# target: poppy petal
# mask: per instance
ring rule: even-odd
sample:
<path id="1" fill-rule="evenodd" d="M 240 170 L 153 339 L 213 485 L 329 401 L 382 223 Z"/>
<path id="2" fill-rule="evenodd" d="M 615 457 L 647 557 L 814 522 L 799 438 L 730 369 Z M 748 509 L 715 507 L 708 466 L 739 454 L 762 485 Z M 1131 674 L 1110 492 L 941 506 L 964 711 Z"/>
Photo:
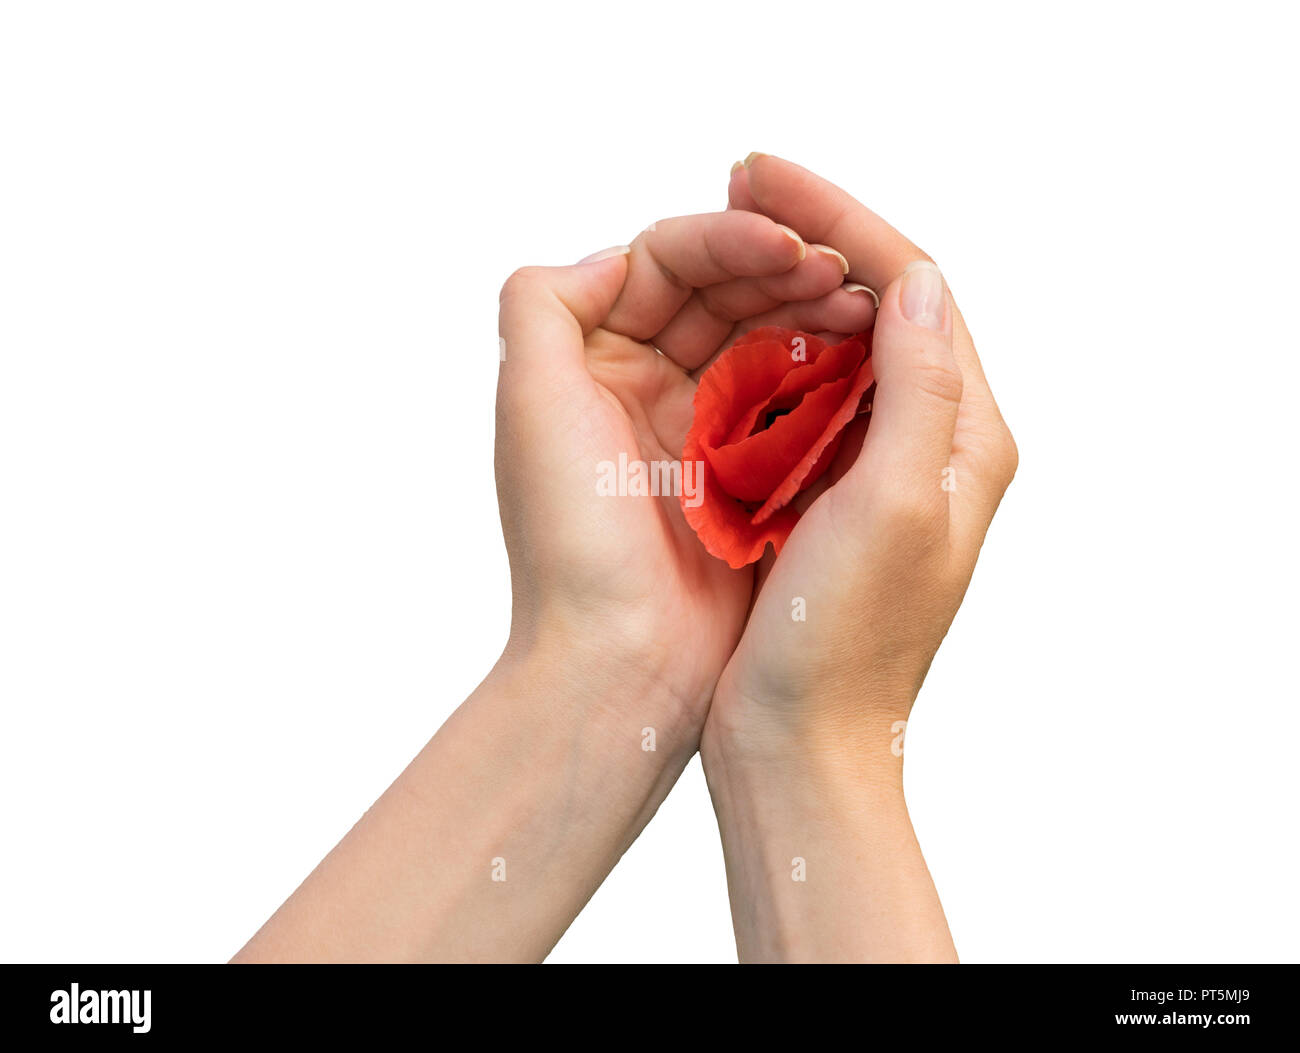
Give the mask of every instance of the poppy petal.
<path id="1" fill-rule="evenodd" d="M 843 415 L 843 404 L 857 385 L 867 350 L 859 341 L 847 341 L 825 352 L 815 365 L 790 373 L 766 405 L 783 412 L 769 427 L 732 444 L 716 447 L 704 441 L 704 453 L 725 491 L 741 501 L 765 502 L 796 473 L 798 477 L 795 488 L 781 502 L 788 501 L 815 461 L 805 461 L 810 450 L 819 455 L 831 436 L 824 435 L 834 420 Z M 827 377 L 836 377 L 813 388 L 807 395 L 798 389 L 804 385 L 789 382 L 807 374 L 809 384 Z M 791 391 L 789 404 L 782 398 L 781 386 Z M 851 419 L 855 408 L 831 435 Z"/>
<path id="2" fill-rule="evenodd" d="M 698 445 L 688 439 L 683 452 L 683 459 L 691 459 L 702 465 L 699 503 L 692 504 L 683 496 L 683 509 L 687 521 L 710 553 L 726 562 L 734 569 L 739 569 L 758 560 L 770 542 L 779 553 L 799 517 L 792 508 L 781 509 L 762 524 L 754 524 L 751 511 L 724 492 L 704 460 Z"/>
<path id="3" fill-rule="evenodd" d="M 791 501 L 798 492 L 810 484 L 822 472 L 813 473 L 823 453 L 857 414 L 862 396 L 875 380 L 869 358 L 861 367 L 849 385 L 847 396 L 843 398 L 823 432 L 809 447 L 806 455 L 773 491 L 767 501 L 754 515 L 755 524 L 761 524 Z M 847 382 L 838 381 L 823 388 L 830 388 Z M 828 457 L 822 471 L 830 465 Z"/>
<path id="4" fill-rule="evenodd" d="M 702 376 L 694 400 L 694 420 L 684 443 L 683 458 L 702 465 L 701 489 L 682 501 L 685 516 L 707 550 L 737 569 L 759 559 L 770 543 L 778 554 L 800 516 L 789 502 L 829 469 L 847 425 L 857 413 L 863 395 L 875 381 L 870 359 L 871 333 L 861 333 L 831 347 L 814 335 L 778 327 L 766 327 L 749 332 L 721 354 Z"/>

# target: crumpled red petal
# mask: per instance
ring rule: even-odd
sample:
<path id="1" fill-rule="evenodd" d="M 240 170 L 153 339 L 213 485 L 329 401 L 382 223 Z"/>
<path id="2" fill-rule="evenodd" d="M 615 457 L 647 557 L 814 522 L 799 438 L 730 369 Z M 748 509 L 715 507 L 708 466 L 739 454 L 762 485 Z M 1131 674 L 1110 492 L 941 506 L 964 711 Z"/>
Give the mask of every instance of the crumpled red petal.
<path id="1" fill-rule="evenodd" d="M 778 327 L 766 327 L 751 332 L 721 354 L 702 377 L 695 398 L 695 418 L 684 445 L 683 459 L 704 462 L 702 499 L 691 502 L 683 495 L 684 515 L 708 550 L 736 569 L 758 560 L 769 542 L 778 554 L 799 516 L 788 503 L 829 469 L 844 429 L 857 413 L 861 398 L 874 381 L 870 358 L 870 333 L 859 334 L 831 347 L 813 335 Z M 792 353 L 799 338 L 804 341 L 804 358 L 798 361 Z"/>

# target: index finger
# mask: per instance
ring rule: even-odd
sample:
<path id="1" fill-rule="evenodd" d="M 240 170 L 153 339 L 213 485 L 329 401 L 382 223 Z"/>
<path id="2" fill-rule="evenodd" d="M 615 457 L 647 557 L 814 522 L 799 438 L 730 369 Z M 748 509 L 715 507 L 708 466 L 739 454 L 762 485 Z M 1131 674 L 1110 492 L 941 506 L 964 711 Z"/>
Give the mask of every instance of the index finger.
<path id="1" fill-rule="evenodd" d="M 625 284 L 602 327 L 637 340 L 647 340 L 661 331 L 688 300 L 694 290 L 741 278 L 778 276 L 792 269 L 807 253 L 806 245 L 795 232 L 760 213 L 731 211 L 672 218 L 658 221 L 632 241 Z"/>
<path id="2" fill-rule="evenodd" d="M 730 204 L 735 210 L 754 209 L 796 230 L 804 239 L 831 245 L 845 255 L 851 267 L 847 279 L 883 291 L 911 262 L 930 259 L 919 248 L 872 211 L 837 186 L 794 163 L 766 154 L 757 154 L 733 172 L 729 189 Z"/>

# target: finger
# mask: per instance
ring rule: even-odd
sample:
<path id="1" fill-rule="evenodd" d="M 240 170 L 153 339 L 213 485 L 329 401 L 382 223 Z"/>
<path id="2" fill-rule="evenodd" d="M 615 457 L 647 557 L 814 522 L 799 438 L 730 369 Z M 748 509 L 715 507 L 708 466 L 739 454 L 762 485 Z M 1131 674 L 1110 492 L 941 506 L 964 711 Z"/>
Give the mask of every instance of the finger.
<path id="1" fill-rule="evenodd" d="M 872 355 L 877 386 L 872 405 L 871 425 L 866 433 L 860 456 L 844 477 L 849 501 L 856 495 L 877 512 L 884 508 L 906 513 L 910 526 L 942 523 L 946 538 L 948 495 L 942 484 L 948 467 L 962 391 L 962 377 L 953 354 L 953 313 L 942 277 L 934 264 L 918 261 L 887 287 L 874 328 Z"/>
<path id="2" fill-rule="evenodd" d="M 657 398 L 647 406 L 649 424 L 662 449 L 674 460 L 682 459 L 684 440 L 694 420 L 694 397 L 697 386 L 690 376 L 675 369 L 665 362 L 673 375 L 665 377 Z"/>
<path id="3" fill-rule="evenodd" d="M 728 209 L 758 212 L 762 211 L 755 201 L 748 188 L 747 173 L 745 162 L 739 161 L 734 163 L 731 169 L 728 190 Z"/>
<path id="4" fill-rule="evenodd" d="M 737 321 L 772 310 L 787 302 L 818 299 L 840 287 L 847 264 L 839 253 L 821 246 L 810 245 L 806 257 L 785 274 L 758 278 L 739 278 L 696 291 L 660 332 L 653 337 L 654 345 L 686 369 L 693 369 L 712 354 L 731 331 Z"/>
<path id="5" fill-rule="evenodd" d="M 499 393 L 506 400 L 530 392 L 543 394 L 592 383 L 585 364 L 584 337 L 604 321 L 619 294 L 627 268 L 628 247 L 620 246 L 590 258 L 587 262 L 567 267 L 525 267 L 512 274 L 501 290 L 499 312 L 500 357 Z"/>
<path id="6" fill-rule="evenodd" d="M 912 261 L 928 258 L 917 246 L 844 191 L 799 166 L 769 155 L 751 155 L 741 170 L 732 173 L 728 193 L 734 207 L 756 208 L 799 231 L 807 239 L 831 243 L 850 260 L 850 278 L 880 288 Z M 1016 468 L 1018 456 L 963 318 L 949 297 L 954 329 L 953 353 L 963 379 L 963 395 L 953 442 L 952 510 L 954 517 L 954 541 L 976 548 Z"/>
<path id="7" fill-rule="evenodd" d="M 807 247 L 795 233 L 760 214 L 745 212 L 722 212 L 660 220 L 633 240 L 625 283 L 604 327 L 637 340 L 647 340 L 660 331 L 688 300 L 693 290 L 716 285 L 741 277 L 767 277 L 785 273 L 806 257 Z"/>
<path id="8" fill-rule="evenodd" d="M 929 258 L 915 245 L 872 211 L 835 185 L 791 162 L 760 153 L 747 159 L 743 186 L 759 210 L 776 221 L 791 227 L 806 239 L 835 246 L 850 262 L 849 279 L 882 290 L 912 261 Z M 738 181 L 733 175 L 732 186 Z"/>
<path id="9" fill-rule="evenodd" d="M 948 478 L 951 546 L 954 556 L 972 565 L 992 519 L 1017 470 L 1019 457 L 1016 444 L 988 387 L 973 351 L 965 358 L 961 353 L 962 343 L 957 340 L 955 348 L 964 380 L 976 373 L 981 390 L 971 397 L 963 397 L 955 430 Z M 955 327 L 965 330 L 960 311 L 956 311 Z"/>
<path id="10" fill-rule="evenodd" d="M 924 252 L 875 213 L 835 185 L 789 161 L 766 154 L 750 154 L 741 171 L 732 174 L 730 192 L 733 198 L 739 193 L 748 198 L 758 209 L 778 222 L 791 226 L 807 239 L 832 245 L 846 256 L 850 264 L 849 280 L 882 290 L 913 261 L 930 259 Z M 965 398 L 984 404 L 979 408 L 986 414 L 996 413 L 996 406 L 965 323 L 958 312 L 954 321 L 954 350 L 965 381 Z"/>
<path id="11" fill-rule="evenodd" d="M 719 343 L 716 351 L 693 372 L 697 380 L 723 350 L 727 349 L 746 333 L 765 326 L 778 326 L 816 334 L 826 331 L 839 334 L 853 334 L 872 328 L 876 314 L 874 295 L 858 286 L 845 284 L 818 299 L 784 304 L 770 311 L 738 321 Z"/>
<path id="12" fill-rule="evenodd" d="M 754 278 L 739 278 L 697 290 L 695 296 L 708 306 L 712 313 L 731 322 L 769 310 L 785 302 L 811 300 L 831 292 L 842 284 L 848 269 L 847 261 L 835 249 L 810 243 L 806 257 L 783 274 Z"/>

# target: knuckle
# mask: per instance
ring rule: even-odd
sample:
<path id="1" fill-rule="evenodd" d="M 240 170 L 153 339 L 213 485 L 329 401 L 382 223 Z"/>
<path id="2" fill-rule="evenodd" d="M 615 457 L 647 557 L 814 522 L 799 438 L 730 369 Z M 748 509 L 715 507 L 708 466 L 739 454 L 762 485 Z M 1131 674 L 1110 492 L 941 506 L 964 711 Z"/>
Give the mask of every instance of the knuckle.
<path id="1" fill-rule="evenodd" d="M 964 443 L 972 460 L 989 489 L 1000 497 L 1010 485 L 1017 471 L 1019 459 L 1018 448 L 1006 424 L 999 421 L 968 436 Z"/>
<path id="2" fill-rule="evenodd" d="M 1010 430 L 1004 423 L 1001 430 L 999 451 L 1000 455 L 1000 480 L 1004 490 L 1008 487 L 1015 477 L 1019 463 L 1019 453 L 1018 446 Z"/>
<path id="3" fill-rule="evenodd" d="M 915 366 L 915 378 L 917 388 L 928 396 L 944 402 L 959 403 L 963 392 L 963 378 L 954 361 L 950 357 L 946 359 L 940 358 L 925 358 Z"/>
<path id="4" fill-rule="evenodd" d="M 942 523 L 944 508 L 941 503 L 914 490 L 895 492 L 880 502 L 878 510 L 881 522 L 888 534 L 914 551 L 926 551 L 939 543 L 943 538 Z"/>
<path id="5" fill-rule="evenodd" d="M 535 288 L 542 282 L 542 276 L 543 268 L 535 266 L 523 266 L 511 273 L 502 286 L 499 299 L 503 302 L 508 299 Z"/>

